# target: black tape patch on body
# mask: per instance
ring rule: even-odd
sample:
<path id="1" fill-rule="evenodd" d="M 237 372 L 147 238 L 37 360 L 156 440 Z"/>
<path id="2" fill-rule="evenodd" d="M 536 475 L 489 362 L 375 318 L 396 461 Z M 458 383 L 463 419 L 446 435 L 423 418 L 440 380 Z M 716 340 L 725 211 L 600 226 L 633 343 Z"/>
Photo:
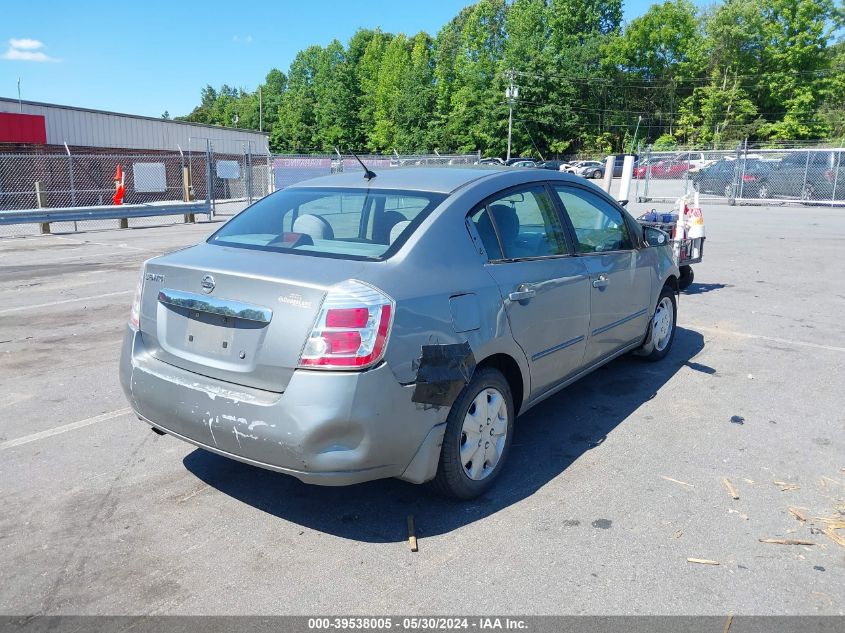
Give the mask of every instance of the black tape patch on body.
<path id="1" fill-rule="evenodd" d="M 476 362 L 469 343 L 465 342 L 460 344 L 446 344 L 422 345 L 421 356 L 418 361 L 416 385 L 412 398 L 413 402 L 438 406 L 451 406 L 464 386 L 470 382 L 476 366 Z"/>

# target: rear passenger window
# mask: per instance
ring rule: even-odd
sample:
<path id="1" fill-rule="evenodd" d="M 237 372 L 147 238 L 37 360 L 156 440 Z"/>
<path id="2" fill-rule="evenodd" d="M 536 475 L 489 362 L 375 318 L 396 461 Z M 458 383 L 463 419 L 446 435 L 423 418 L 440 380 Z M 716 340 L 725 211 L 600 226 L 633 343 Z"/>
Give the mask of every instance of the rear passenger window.
<path id="1" fill-rule="evenodd" d="M 555 187 L 556 192 L 564 206 L 574 228 L 580 253 L 596 253 L 632 249 L 633 245 L 629 235 L 628 229 L 621 212 L 608 202 L 589 192 L 577 188 Z"/>
<path id="2" fill-rule="evenodd" d="M 477 211 L 471 216 L 490 260 L 517 259 L 563 255 L 569 254 L 563 229 L 556 211 L 545 188 L 540 185 L 508 194 L 490 202 Z"/>

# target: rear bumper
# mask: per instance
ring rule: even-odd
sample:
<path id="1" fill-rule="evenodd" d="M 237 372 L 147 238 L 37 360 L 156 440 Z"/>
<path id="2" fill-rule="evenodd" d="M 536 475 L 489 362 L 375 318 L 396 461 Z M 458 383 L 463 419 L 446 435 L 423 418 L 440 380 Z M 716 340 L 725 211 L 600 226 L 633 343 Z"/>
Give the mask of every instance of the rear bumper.
<path id="1" fill-rule="evenodd" d="M 307 483 L 326 485 L 347 485 L 380 478 L 399 477 L 419 484 L 435 476 L 447 411 L 412 403 L 413 386 L 401 386 L 386 364 L 364 372 L 295 371 L 283 395 L 239 386 L 192 373 L 155 359 L 144 348 L 140 334 L 127 327 L 120 366 L 120 379 L 125 393 L 136 414 L 147 423 L 185 441 L 230 458 L 297 477 Z"/>

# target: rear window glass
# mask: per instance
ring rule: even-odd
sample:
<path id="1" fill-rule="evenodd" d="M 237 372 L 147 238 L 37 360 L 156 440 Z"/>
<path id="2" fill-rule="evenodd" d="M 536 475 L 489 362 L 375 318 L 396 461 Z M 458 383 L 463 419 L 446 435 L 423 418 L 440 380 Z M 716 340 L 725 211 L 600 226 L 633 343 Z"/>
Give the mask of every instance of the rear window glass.
<path id="1" fill-rule="evenodd" d="M 382 259 L 394 247 L 401 245 L 430 211 L 446 198 L 445 194 L 411 191 L 385 190 L 289 188 L 270 195 L 257 202 L 230 221 L 209 239 L 209 243 L 262 250 L 273 250 L 356 259 Z"/>

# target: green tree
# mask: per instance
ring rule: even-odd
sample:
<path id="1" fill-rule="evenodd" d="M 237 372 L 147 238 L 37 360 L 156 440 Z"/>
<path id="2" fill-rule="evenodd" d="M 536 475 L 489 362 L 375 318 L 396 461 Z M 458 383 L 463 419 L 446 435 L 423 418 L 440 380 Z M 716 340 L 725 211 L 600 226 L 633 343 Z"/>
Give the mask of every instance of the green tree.
<path id="1" fill-rule="evenodd" d="M 403 34 L 399 34 L 387 44 L 380 64 L 374 96 L 374 112 L 372 132 L 369 139 L 370 150 L 379 151 L 390 151 L 396 148 L 397 136 L 399 132 L 397 119 L 405 73 L 410 63 L 410 48 L 408 38 Z"/>
<path id="2" fill-rule="evenodd" d="M 363 50 L 355 66 L 355 73 L 358 87 L 357 100 L 358 119 L 356 141 L 357 147 L 372 149 L 371 139 L 376 125 L 377 96 L 381 64 L 387 47 L 393 37 L 378 30 L 365 35 L 359 35 L 358 47 L 363 42 L 359 40 L 366 39 Z"/>
<path id="3" fill-rule="evenodd" d="M 505 0 L 481 0 L 472 7 L 462 25 L 454 71 L 455 86 L 450 99 L 450 115 L 446 124 L 448 137 L 454 142 L 456 151 L 469 152 L 484 148 L 498 154 L 503 153 L 506 142 L 505 133 L 507 116 L 504 101 L 504 82 L 500 65 L 505 42 Z"/>
<path id="4" fill-rule="evenodd" d="M 348 63 L 343 45 L 335 39 L 325 48 L 321 50 L 318 55 L 313 79 L 314 107 L 314 122 L 316 127 L 314 131 L 313 146 L 325 152 L 332 152 L 337 146 L 347 147 L 356 136 L 356 123 L 354 83 L 354 74 Z"/>
<path id="5" fill-rule="evenodd" d="M 409 64 L 401 80 L 395 115 L 397 127 L 395 138 L 396 151 L 410 153 L 430 152 L 435 148 L 432 131 L 435 107 L 435 94 L 433 78 L 432 39 L 427 33 L 420 32 L 410 41 L 410 51 Z"/>
<path id="6" fill-rule="evenodd" d="M 316 125 L 315 108 L 317 98 L 314 83 L 321 62 L 322 48 L 318 46 L 310 46 L 297 54 L 289 69 L 287 88 L 282 98 L 278 123 L 271 131 L 270 138 L 271 145 L 286 151 L 297 152 L 317 151 L 319 142 Z"/>

